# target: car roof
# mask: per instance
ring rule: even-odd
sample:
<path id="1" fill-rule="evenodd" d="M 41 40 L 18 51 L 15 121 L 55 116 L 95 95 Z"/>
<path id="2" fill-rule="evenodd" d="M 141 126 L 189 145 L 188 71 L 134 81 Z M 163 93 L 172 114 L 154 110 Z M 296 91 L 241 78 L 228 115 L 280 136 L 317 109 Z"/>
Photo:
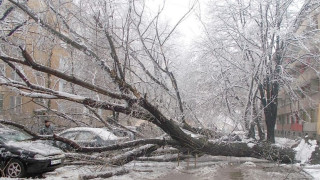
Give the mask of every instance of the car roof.
<path id="1" fill-rule="evenodd" d="M 0 126 L 0 133 L 13 132 L 17 132 L 17 130 L 9 128 L 9 127 L 4 126 Z"/>
<path id="2" fill-rule="evenodd" d="M 83 127 L 76 127 L 74 128 L 70 128 L 66 130 L 65 130 L 58 134 L 59 135 L 69 132 L 79 132 L 83 131 L 92 132 L 94 134 L 95 134 L 100 137 L 104 140 L 117 140 L 122 138 L 118 137 L 111 132 L 106 129 L 102 128 Z"/>

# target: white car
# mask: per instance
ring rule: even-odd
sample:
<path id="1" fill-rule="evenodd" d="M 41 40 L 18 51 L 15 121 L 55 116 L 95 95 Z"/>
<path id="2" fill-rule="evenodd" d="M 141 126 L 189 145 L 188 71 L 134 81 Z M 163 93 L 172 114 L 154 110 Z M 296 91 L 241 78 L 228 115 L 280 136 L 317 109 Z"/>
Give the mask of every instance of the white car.
<path id="1" fill-rule="evenodd" d="M 73 141 L 83 147 L 97 147 L 106 146 L 110 145 L 115 144 L 120 141 L 124 141 L 126 138 L 116 136 L 111 132 L 106 129 L 102 128 L 81 127 L 75 127 L 77 128 L 72 128 L 65 130 L 60 133 L 56 134 L 59 136 Z M 67 144 L 61 142 L 57 142 L 58 147 L 59 147 L 66 150 L 70 150 L 70 147 L 66 145 Z"/>

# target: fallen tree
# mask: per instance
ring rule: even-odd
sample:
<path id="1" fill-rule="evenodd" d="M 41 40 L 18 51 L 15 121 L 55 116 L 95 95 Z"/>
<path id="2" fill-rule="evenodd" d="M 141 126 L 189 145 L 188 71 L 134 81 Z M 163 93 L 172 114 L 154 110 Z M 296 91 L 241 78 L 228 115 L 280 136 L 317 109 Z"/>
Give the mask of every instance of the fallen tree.
<path id="1" fill-rule="evenodd" d="M 207 154 L 215 156 L 225 156 L 248 157 L 262 158 L 274 161 L 278 161 L 284 163 L 290 163 L 294 162 L 295 152 L 291 147 L 279 147 L 266 142 L 258 142 L 254 143 L 238 142 L 210 141 L 203 139 L 192 138 L 189 134 L 185 136 L 185 140 L 193 143 L 192 145 L 170 139 L 143 139 L 121 143 L 104 147 L 83 147 L 68 139 L 56 135 L 50 136 L 42 136 L 32 133 L 34 139 L 39 139 L 60 141 L 69 145 L 77 152 L 81 153 L 98 152 L 111 151 L 124 149 L 132 147 L 142 146 L 117 157 L 107 160 L 108 163 L 116 165 L 120 165 L 131 161 L 138 157 L 149 154 L 162 146 L 171 146 L 179 149 L 181 153 L 196 155 Z M 7 121 L 0 121 L 0 123 L 14 126 L 26 132 L 31 132 L 26 128 L 19 124 Z"/>
<path id="2" fill-rule="evenodd" d="M 144 7 L 140 8 L 133 2 L 128 3 L 128 14 L 122 30 L 115 29 L 104 22 L 112 21 L 114 17 L 108 14 L 109 8 L 103 16 L 98 12 L 87 13 L 84 21 L 80 20 L 77 29 L 96 29 L 89 37 L 76 32 L 68 22 L 78 21 L 78 19 L 67 20 L 59 13 L 64 13 L 63 5 L 57 7 L 53 4 L 42 3 L 49 12 L 56 15 L 55 21 L 59 22 L 62 26 L 58 28 L 48 22 L 42 17 L 48 14 L 36 13 L 26 4 L 14 0 L 8 0 L 19 12 L 27 17 L 28 22 L 19 28 L 29 25 L 39 27 L 42 31 L 36 36 L 53 38 L 55 43 L 52 48 L 63 42 L 72 50 L 72 54 L 77 54 L 80 62 L 85 62 L 91 65 L 95 65 L 100 69 L 95 69 L 101 77 L 106 78 L 109 83 L 93 82 L 87 73 L 76 74 L 63 71 L 48 65 L 32 54 L 30 48 L 17 45 L 12 39 L 8 38 L 3 41 L 3 46 L 15 52 L 1 52 L 0 59 L 4 62 L 23 80 L 18 82 L 7 77 L 1 79 L 1 86 L 5 86 L 14 90 L 20 95 L 31 98 L 57 99 L 81 105 L 86 107 L 112 111 L 150 122 L 162 129 L 172 139 L 144 139 L 106 147 L 92 148 L 82 147 L 71 141 L 55 135 L 51 137 L 42 137 L 33 133 L 35 138 L 42 139 L 51 139 L 67 143 L 78 152 L 98 152 L 114 150 L 144 145 L 148 150 L 140 149 L 138 153 L 128 154 L 128 159 L 139 156 L 160 146 L 168 145 L 178 147 L 183 153 L 200 154 L 261 158 L 288 163 L 294 162 L 294 149 L 277 147 L 267 142 L 256 142 L 252 145 L 242 142 L 233 142 L 211 141 L 205 138 L 197 139 L 185 133 L 179 126 L 180 122 L 194 132 L 198 132 L 186 123 L 183 103 L 174 74 L 170 70 L 170 62 L 164 50 L 165 44 L 172 34 L 176 27 L 188 13 L 184 16 L 173 29 L 165 33 L 159 33 L 158 25 L 159 14 L 148 23 L 140 23 L 143 19 Z M 52 76 L 62 81 L 81 87 L 80 90 L 92 92 L 89 96 L 77 94 L 73 91 L 67 92 L 60 91 L 50 86 L 43 86 L 33 83 L 30 76 L 24 73 L 23 68 L 29 69 Z M 78 10 L 74 4 L 69 4 L 73 8 L 68 8 L 67 15 L 72 10 Z M 176 105 L 167 105 L 166 101 L 175 101 Z M 150 95 L 155 90 L 161 90 L 161 93 Z M 168 113 L 174 111 L 177 106 L 179 114 Z M 16 18 L 11 13 L 5 17 Z M 154 34 L 148 32 L 152 26 Z M 170 119 L 181 115 L 181 119 Z M 95 28 L 91 28 L 89 23 L 93 23 Z M 104 98 L 94 98 L 97 94 Z M 15 32 L 11 32 L 9 36 L 14 36 Z M 163 95 L 168 99 L 159 99 Z M 146 67 L 152 63 L 152 67 Z M 158 105 L 157 102 L 164 102 Z M 59 7 L 59 11 L 54 10 Z M 95 41 L 90 38 L 95 37 Z"/>
<path id="3" fill-rule="evenodd" d="M 109 164 L 116 165 L 123 165 L 129 162 L 130 162 L 138 157 L 142 156 L 146 156 L 150 154 L 154 151 L 158 149 L 159 147 L 160 146 L 149 144 L 148 144 L 127 152 L 116 156 L 111 158 L 108 160 Z"/>
<path id="4" fill-rule="evenodd" d="M 183 155 L 175 154 L 169 157 L 161 157 L 163 156 L 157 157 L 158 156 L 154 157 L 140 157 L 135 160 L 139 161 L 146 161 L 163 162 L 173 162 L 188 159 L 186 158 L 190 158 L 193 156 L 187 155 Z"/>

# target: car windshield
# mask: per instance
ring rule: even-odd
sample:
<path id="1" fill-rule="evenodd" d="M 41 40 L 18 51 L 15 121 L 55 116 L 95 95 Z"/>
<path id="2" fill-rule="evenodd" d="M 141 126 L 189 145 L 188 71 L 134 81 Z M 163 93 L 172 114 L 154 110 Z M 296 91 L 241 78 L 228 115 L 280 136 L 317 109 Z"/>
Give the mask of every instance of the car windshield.
<path id="1" fill-rule="evenodd" d="M 32 136 L 21 132 L 20 131 L 12 130 L 1 130 L 0 133 L 0 139 L 3 141 L 20 141 L 31 140 L 32 138 Z"/>

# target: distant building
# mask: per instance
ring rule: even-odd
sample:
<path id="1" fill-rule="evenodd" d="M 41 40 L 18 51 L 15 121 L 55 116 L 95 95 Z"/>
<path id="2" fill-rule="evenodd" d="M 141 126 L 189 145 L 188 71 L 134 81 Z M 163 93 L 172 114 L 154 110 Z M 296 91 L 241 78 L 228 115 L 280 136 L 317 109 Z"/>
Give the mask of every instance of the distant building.
<path id="1" fill-rule="evenodd" d="M 293 137 L 299 136 L 302 137 L 308 135 L 308 137 L 316 138 L 320 141 L 320 92 L 319 69 L 320 71 L 319 54 L 320 46 L 316 42 L 307 38 L 301 40 L 308 50 L 309 51 L 303 50 L 297 46 L 291 46 L 290 48 L 294 54 L 295 58 L 301 58 L 294 60 L 290 58 L 285 59 L 288 65 L 286 68 L 291 76 L 295 78 L 290 85 L 293 89 L 289 89 L 285 90 L 283 87 L 279 94 L 278 101 L 278 111 L 276 129 L 276 136 Z M 296 33 L 297 36 L 304 35 L 311 37 L 311 39 L 319 39 L 320 8 L 319 8 L 305 19 L 302 24 L 298 29 Z"/>

